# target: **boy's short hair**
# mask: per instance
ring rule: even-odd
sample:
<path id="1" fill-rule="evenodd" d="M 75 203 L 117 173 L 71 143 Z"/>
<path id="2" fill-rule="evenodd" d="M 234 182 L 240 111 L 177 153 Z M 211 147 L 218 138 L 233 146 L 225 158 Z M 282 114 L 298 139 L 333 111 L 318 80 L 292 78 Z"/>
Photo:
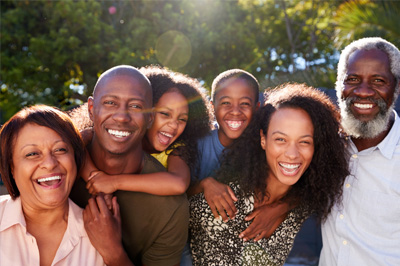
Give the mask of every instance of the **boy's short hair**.
<path id="1" fill-rule="evenodd" d="M 246 81 L 250 87 L 254 90 L 256 103 L 259 101 L 259 93 L 260 87 L 259 83 L 255 77 L 250 73 L 246 71 L 239 69 L 230 69 L 219 74 L 214 80 L 212 84 L 211 93 L 211 100 L 214 101 L 215 96 L 220 88 L 222 84 L 222 83 L 231 78 L 240 79 L 242 79 Z"/>

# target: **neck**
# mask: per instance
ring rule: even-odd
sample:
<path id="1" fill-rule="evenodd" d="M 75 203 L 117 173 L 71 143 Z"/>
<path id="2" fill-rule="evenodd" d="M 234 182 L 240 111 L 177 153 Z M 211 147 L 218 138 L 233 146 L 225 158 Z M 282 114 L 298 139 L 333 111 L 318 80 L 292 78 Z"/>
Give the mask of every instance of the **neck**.
<path id="1" fill-rule="evenodd" d="M 45 227 L 49 227 L 56 226 L 60 224 L 66 224 L 68 220 L 68 214 L 69 208 L 68 199 L 64 204 L 52 209 L 40 209 L 32 207 L 27 204 L 21 199 L 22 209 L 26 222 L 28 230 L 37 226 Z"/>
<path id="2" fill-rule="evenodd" d="M 390 131 L 394 123 L 394 116 L 392 115 L 389 119 L 387 129 L 380 133 L 380 134 L 373 138 L 351 138 L 353 142 L 357 148 L 358 151 L 360 151 L 376 146 L 383 141 Z"/>
<path id="3" fill-rule="evenodd" d="M 267 182 L 267 192 L 269 196 L 268 202 L 265 203 L 272 203 L 277 201 L 284 197 L 287 193 L 291 187 L 292 186 L 285 185 L 279 182 L 276 178 L 272 177 L 268 177 Z"/>
<path id="4" fill-rule="evenodd" d="M 221 130 L 218 130 L 218 136 L 219 140 L 223 147 L 225 147 L 225 148 L 229 146 L 233 141 L 234 140 L 230 139 L 225 135 L 224 134 Z"/>
<path id="5" fill-rule="evenodd" d="M 128 153 L 120 154 L 113 154 L 105 150 L 99 145 L 92 141 L 92 142 L 87 148 L 90 155 L 94 163 L 98 169 L 111 175 L 122 174 L 135 174 L 140 172 L 142 168 L 143 164 L 143 160 L 144 152 L 141 145 L 139 145 L 135 148 L 132 148 Z"/>

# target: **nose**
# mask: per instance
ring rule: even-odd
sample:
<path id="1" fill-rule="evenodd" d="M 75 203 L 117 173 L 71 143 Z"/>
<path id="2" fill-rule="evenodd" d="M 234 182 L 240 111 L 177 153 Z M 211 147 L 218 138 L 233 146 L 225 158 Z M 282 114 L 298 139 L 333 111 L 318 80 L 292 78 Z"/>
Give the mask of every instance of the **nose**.
<path id="1" fill-rule="evenodd" d="M 178 120 L 171 120 L 168 122 L 168 126 L 173 129 L 179 128 L 178 127 Z"/>
<path id="2" fill-rule="evenodd" d="M 298 145 L 293 144 L 289 144 L 285 152 L 285 154 L 288 158 L 292 160 L 297 158 L 299 156 L 299 152 L 297 146 Z"/>
<path id="3" fill-rule="evenodd" d="M 130 115 L 127 109 L 122 107 L 121 106 L 113 115 L 113 119 L 118 122 L 122 123 L 129 122 L 131 119 Z"/>
<path id="4" fill-rule="evenodd" d="M 365 81 L 361 82 L 357 88 L 355 88 L 354 93 L 357 96 L 361 98 L 366 98 L 374 96 L 375 92 L 375 91 L 372 87 L 368 82 L 369 81 Z"/>
<path id="5" fill-rule="evenodd" d="M 232 105 L 231 113 L 234 115 L 239 115 L 241 111 L 240 108 L 241 107 L 237 104 L 233 104 L 235 105 Z"/>
<path id="6" fill-rule="evenodd" d="M 53 169 L 57 166 L 58 162 L 55 156 L 50 152 L 43 155 L 43 159 L 41 163 L 41 168 L 44 168 L 49 170 Z"/>

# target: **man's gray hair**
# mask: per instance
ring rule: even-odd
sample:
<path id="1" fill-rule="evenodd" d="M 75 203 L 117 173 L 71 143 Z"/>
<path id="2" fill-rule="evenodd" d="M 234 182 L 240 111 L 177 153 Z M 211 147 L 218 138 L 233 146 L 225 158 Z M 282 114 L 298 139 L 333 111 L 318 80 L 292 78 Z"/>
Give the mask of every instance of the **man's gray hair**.
<path id="1" fill-rule="evenodd" d="M 391 72 L 396 79 L 396 83 L 394 95 L 394 102 L 395 102 L 399 94 L 400 68 L 400 52 L 398 48 L 391 43 L 379 37 L 367 37 L 355 41 L 350 44 L 344 48 L 340 56 L 337 72 L 336 91 L 338 99 L 341 99 L 344 86 L 344 82 L 346 75 L 348 64 L 348 60 L 350 56 L 354 51 L 359 50 L 365 50 L 378 49 L 386 53 L 389 59 Z"/>

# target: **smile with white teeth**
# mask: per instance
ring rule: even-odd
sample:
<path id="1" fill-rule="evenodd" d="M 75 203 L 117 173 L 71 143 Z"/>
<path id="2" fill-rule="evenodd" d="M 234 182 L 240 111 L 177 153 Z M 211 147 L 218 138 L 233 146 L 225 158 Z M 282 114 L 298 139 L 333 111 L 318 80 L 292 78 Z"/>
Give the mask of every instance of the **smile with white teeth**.
<path id="1" fill-rule="evenodd" d="M 57 180 L 61 180 L 61 176 L 51 176 L 53 177 L 41 178 L 37 180 L 38 183 L 50 181 Z"/>
<path id="2" fill-rule="evenodd" d="M 108 133 L 116 137 L 121 138 L 126 137 L 132 134 L 131 132 L 127 131 L 123 131 L 108 129 L 108 131 L 107 129 Z"/>
<path id="3" fill-rule="evenodd" d="M 354 103 L 354 106 L 360 109 L 368 109 L 373 108 L 373 104 L 366 104 Z"/>
<path id="4" fill-rule="evenodd" d="M 172 138 L 173 136 L 173 135 L 165 132 L 161 132 L 159 133 L 167 137 Z"/>
<path id="5" fill-rule="evenodd" d="M 286 171 L 284 172 L 292 173 L 296 171 L 300 166 L 302 164 L 291 164 L 283 163 L 279 163 L 279 164 L 283 169 L 284 170 Z"/>
<path id="6" fill-rule="evenodd" d="M 226 122 L 231 129 L 235 130 L 239 128 L 243 123 L 243 121 L 226 121 Z"/>

